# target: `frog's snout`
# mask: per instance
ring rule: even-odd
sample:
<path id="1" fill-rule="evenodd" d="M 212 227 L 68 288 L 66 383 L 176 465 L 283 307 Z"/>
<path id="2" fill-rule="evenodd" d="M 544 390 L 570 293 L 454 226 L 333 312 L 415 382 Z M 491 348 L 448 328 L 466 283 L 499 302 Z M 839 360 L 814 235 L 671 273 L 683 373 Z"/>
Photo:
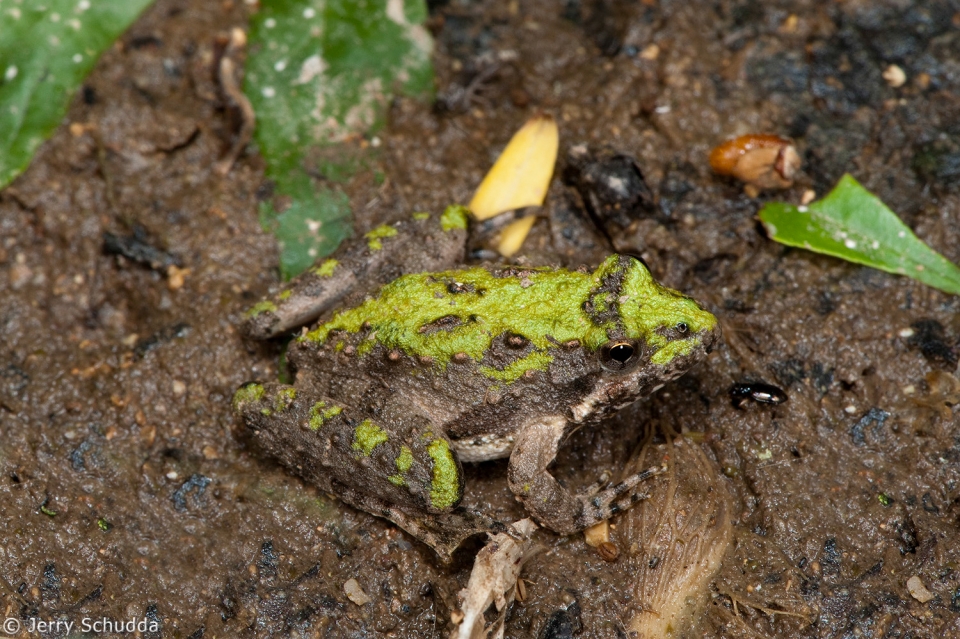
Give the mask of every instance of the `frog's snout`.
<path id="1" fill-rule="evenodd" d="M 715 325 L 704 337 L 704 343 L 705 353 L 709 354 L 713 351 L 715 347 L 719 345 L 722 338 L 722 333 L 720 321 L 715 320 Z"/>

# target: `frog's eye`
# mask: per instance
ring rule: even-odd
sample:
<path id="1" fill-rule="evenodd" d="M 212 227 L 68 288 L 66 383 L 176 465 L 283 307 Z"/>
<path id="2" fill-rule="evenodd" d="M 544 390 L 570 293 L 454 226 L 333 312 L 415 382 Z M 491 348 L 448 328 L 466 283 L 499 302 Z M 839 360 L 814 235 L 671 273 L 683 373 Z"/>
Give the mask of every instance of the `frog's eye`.
<path id="1" fill-rule="evenodd" d="M 687 323 L 683 322 L 678 322 L 675 327 L 676 332 L 682 335 L 686 334 L 689 329 Z"/>
<path id="2" fill-rule="evenodd" d="M 602 346 L 599 353 L 600 363 L 603 368 L 609 371 L 618 372 L 622 372 L 631 368 L 640 360 L 638 343 L 634 340 L 611 340 Z"/>

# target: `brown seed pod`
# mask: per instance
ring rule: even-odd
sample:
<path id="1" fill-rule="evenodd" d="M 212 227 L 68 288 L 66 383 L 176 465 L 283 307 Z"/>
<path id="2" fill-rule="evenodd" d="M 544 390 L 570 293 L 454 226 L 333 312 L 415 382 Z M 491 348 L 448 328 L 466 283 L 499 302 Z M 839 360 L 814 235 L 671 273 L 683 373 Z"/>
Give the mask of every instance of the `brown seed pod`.
<path id="1" fill-rule="evenodd" d="M 732 176 L 743 182 L 754 191 L 766 189 L 782 189 L 792 186 L 794 178 L 801 166 L 801 159 L 791 141 L 772 134 L 747 134 L 727 141 L 714 148 L 710 153 L 709 162 L 712 170 L 717 174 Z"/>
<path id="2" fill-rule="evenodd" d="M 616 561 L 619 556 L 619 549 L 617 545 L 612 542 L 607 541 L 600 544 L 597 548 L 598 554 L 606 561 L 611 562 Z"/>

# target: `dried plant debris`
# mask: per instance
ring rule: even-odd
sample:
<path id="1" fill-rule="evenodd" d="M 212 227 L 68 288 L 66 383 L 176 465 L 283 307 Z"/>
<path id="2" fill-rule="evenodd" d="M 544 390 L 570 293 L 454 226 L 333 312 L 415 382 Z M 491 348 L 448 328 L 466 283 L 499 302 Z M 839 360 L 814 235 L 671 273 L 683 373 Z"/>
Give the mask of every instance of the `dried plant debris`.
<path id="1" fill-rule="evenodd" d="M 537 115 L 529 120 L 516 132 L 486 175 L 471 200 L 469 208 L 478 221 L 483 221 L 504 213 L 530 207 L 540 207 L 545 200 L 556 162 L 559 140 L 558 126 L 550 115 Z M 501 234 L 496 247 L 501 256 L 510 257 L 518 251 L 537 218 L 533 215 L 528 215 L 507 225 Z"/>
<path id="2" fill-rule="evenodd" d="M 733 528 L 732 551 L 723 563 L 714 583 L 714 610 L 756 636 L 773 636 L 772 624 L 776 624 L 776 636 L 798 636 L 799 630 L 816 620 L 816 611 L 807 604 L 803 595 L 812 587 L 808 578 L 778 546 L 776 540 L 758 535 L 742 528 Z M 820 563 L 826 563 L 839 554 L 834 545 L 827 545 Z"/>
<path id="3" fill-rule="evenodd" d="M 929 389 L 928 393 L 920 397 L 911 398 L 916 405 L 933 410 L 944 420 L 951 420 L 954 414 L 954 407 L 960 404 L 960 381 L 953 374 L 943 371 L 931 371 L 924 377 Z"/>
<path id="4" fill-rule="evenodd" d="M 718 570 L 733 538 L 731 496 L 715 464 L 698 445 L 684 438 L 678 438 L 670 446 L 670 467 L 666 474 L 652 481 L 650 498 L 636 505 L 621 518 L 618 528 L 624 553 L 620 561 L 632 574 L 633 590 L 626 627 L 631 636 L 648 638 L 681 635 L 684 630 L 693 629 L 708 600 L 710 584 Z M 649 464 L 647 457 L 661 458 L 653 446 L 646 446 L 627 468 L 641 468 Z"/>
<path id="5" fill-rule="evenodd" d="M 530 119 L 516 132 L 486 175 L 474 195 L 468 207 L 478 220 L 484 220 L 504 212 L 543 204 L 554 170 L 559 142 L 559 132 L 555 121 L 548 115 L 539 115 Z"/>
<path id="6" fill-rule="evenodd" d="M 462 607 L 453 620 L 460 619 L 459 625 L 450 639 L 503 639 L 504 623 L 508 609 L 516 595 L 518 577 L 525 562 L 536 553 L 537 549 L 531 538 L 537 527 L 530 518 L 514 522 L 509 532 L 491 535 L 489 542 L 477 555 L 467 587 L 458 594 Z M 492 622 L 486 623 L 484 613 L 491 604 L 495 605 L 497 616 Z"/>
<path id="7" fill-rule="evenodd" d="M 182 260 L 177 256 L 154 246 L 146 230 L 142 226 L 136 225 L 131 233 L 124 235 L 118 235 L 108 232 L 103 233 L 103 249 L 105 253 L 112 255 L 119 255 L 157 271 L 167 272 L 171 266 L 179 267 L 183 266 Z"/>
<path id="8" fill-rule="evenodd" d="M 568 163 L 564 173 L 564 181 L 574 187 L 582 199 L 585 208 L 609 237 L 621 237 L 637 221 L 655 216 L 658 211 L 653 195 L 635 160 L 627 155 L 607 150 L 593 152 L 585 145 L 575 145 L 568 152 Z"/>
<path id="9" fill-rule="evenodd" d="M 761 190 L 783 189 L 791 187 L 802 163 L 796 149 L 790 140 L 769 134 L 746 134 L 729 140 L 715 147 L 710 153 L 709 162 L 711 169 L 718 175 L 732 176 L 744 183 L 747 194 L 754 198 Z"/>

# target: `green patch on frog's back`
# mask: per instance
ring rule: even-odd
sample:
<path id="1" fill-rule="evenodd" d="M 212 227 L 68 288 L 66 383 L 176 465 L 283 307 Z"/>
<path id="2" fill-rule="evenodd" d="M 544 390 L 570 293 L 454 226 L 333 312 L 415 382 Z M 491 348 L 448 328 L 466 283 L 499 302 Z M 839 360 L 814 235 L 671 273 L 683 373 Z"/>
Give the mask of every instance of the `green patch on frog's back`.
<path id="1" fill-rule="evenodd" d="M 468 223 L 468 209 L 461 205 L 449 205 L 441 215 L 440 220 L 441 227 L 443 231 L 450 231 L 454 229 L 459 229 L 466 230 Z"/>
<path id="2" fill-rule="evenodd" d="M 371 420 L 367 419 L 355 427 L 354 438 L 352 445 L 353 450 L 358 452 L 362 457 L 368 457 L 376 446 L 385 443 L 389 440 L 389 436 L 382 428 L 375 424 Z"/>
<path id="3" fill-rule="evenodd" d="M 397 229 L 389 225 L 384 224 L 373 229 L 363 236 L 368 240 L 368 247 L 370 251 L 377 251 L 382 249 L 383 247 L 381 240 L 384 239 L 396 236 L 398 233 Z"/>
<path id="4" fill-rule="evenodd" d="M 388 480 L 396 486 L 401 487 L 406 485 L 406 475 L 412 466 L 414 461 L 412 450 L 406 446 L 401 446 L 401 452 L 395 460 L 395 465 L 398 472 L 394 475 L 389 476 Z"/>
<path id="5" fill-rule="evenodd" d="M 309 419 L 309 426 L 311 430 L 316 431 L 320 429 L 325 423 L 342 413 L 342 408 L 338 406 L 332 406 L 328 407 L 326 402 L 322 401 L 316 403 L 310 408 Z"/>
<path id="6" fill-rule="evenodd" d="M 543 268 L 493 272 L 480 267 L 446 272 L 406 275 L 383 287 L 378 296 L 343 312 L 300 339 L 324 344 L 332 332 L 356 333 L 369 331 L 356 350 L 361 356 L 371 351 L 376 344 L 420 358 L 430 358 L 442 371 L 458 353 L 480 362 L 498 336 L 509 334 L 522 336 L 535 347 L 525 356 L 515 360 L 503 369 L 482 366 L 482 374 L 509 384 L 530 370 L 546 370 L 553 358 L 551 351 L 573 341 L 594 352 L 617 330 L 661 348 L 669 341 L 656 330 L 683 320 L 695 333 L 703 328 L 712 329 L 716 318 L 700 309 L 695 302 L 657 284 L 639 262 L 611 256 L 593 274 Z M 618 296 L 604 290 L 604 282 L 613 277 L 623 279 Z M 667 362 L 678 353 L 670 352 Z"/>
<path id="7" fill-rule="evenodd" d="M 462 497 L 460 487 L 460 475 L 454 458 L 446 440 L 436 439 L 427 446 L 427 452 L 433 461 L 432 478 L 430 496 L 431 503 L 435 509 L 443 509 L 457 504 Z"/>
<path id="8" fill-rule="evenodd" d="M 251 318 L 259 316 L 261 314 L 268 312 L 277 312 L 277 307 L 275 303 L 269 300 L 262 300 L 245 312 L 244 316 L 247 318 Z"/>
<path id="9" fill-rule="evenodd" d="M 314 274 L 320 277 L 331 277 L 339 263 L 338 260 L 330 258 L 326 260 L 313 270 Z"/>
<path id="10" fill-rule="evenodd" d="M 233 400 L 233 407 L 235 412 L 240 412 L 245 404 L 258 402 L 262 399 L 265 393 L 264 387 L 258 383 L 250 383 L 243 386 L 236 391 Z"/>

